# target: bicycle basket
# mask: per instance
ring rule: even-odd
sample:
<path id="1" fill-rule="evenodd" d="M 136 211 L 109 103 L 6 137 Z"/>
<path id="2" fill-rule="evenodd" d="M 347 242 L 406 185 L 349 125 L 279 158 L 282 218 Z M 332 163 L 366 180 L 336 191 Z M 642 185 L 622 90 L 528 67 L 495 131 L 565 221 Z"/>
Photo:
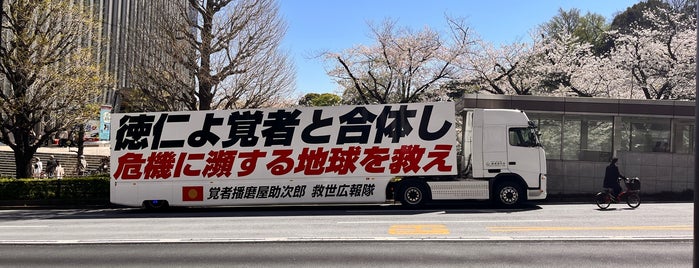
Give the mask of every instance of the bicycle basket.
<path id="1" fill-rule="evenodd" d="M 629 190 L 636 191 L 640 190 L 641 185 L 640 180 L 639 178 L 630 178 L 626 184 L 627 189 Z"/>

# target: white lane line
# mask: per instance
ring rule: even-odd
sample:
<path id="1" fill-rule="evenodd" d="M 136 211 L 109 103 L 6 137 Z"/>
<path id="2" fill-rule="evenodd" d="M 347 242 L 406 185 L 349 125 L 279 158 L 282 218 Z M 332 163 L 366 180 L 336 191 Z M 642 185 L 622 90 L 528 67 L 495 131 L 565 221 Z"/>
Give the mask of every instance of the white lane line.
<path id="1" fill-rule="evenodd" d="M 0 225 L 0 228 L 47 228 L 50 226 L 44 225 Z"/>
<path id="2" fill-rule="evenodd" d="M 554 220 L 474 220 L 452 221 L 405 221 L 393 220 L 391 221 L 355 221 L 337 222 L 337 224 L 392 224 L 415 223 L 503 223 L 524 222 L 551 222 Z"/>

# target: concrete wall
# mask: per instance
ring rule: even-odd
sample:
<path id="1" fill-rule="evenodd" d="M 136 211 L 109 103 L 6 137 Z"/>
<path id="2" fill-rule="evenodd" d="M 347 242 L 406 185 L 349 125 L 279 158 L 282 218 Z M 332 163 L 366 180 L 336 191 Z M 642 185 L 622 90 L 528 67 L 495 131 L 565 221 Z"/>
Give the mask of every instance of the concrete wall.
<path id="1" fill-rule="evenodd" d="M 694 190 L 694 155 L 683 154 L 657 153 L 619 152 L 619 167 L 622 174 L 628 177 L 639 177 L 642 185 L 641 192 L 650 194 L 666 192 L 679 193 L 688 190 Z M 602 189 L 602 183 L 607 162 L 574 161 L 566 160 L 548 160 L 548 194 L 580 194 L 593 193 Z"/>

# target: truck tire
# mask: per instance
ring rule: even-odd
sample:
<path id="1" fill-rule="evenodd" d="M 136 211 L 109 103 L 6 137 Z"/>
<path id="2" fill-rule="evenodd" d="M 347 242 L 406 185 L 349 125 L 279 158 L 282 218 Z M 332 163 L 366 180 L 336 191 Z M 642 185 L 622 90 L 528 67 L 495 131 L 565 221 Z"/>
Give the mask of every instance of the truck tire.
<path id="1" fill-rule="evenodd" d="M 524 192 L 519 184 L 510 181 L 506 181 L 498 184 L 495 190 L 495 196 L 494 201 L 496 201 L 497 205 L 504 207 L 515 207 L 519 205 L 523 202 L 526 197 Z"/>
<path id="2" fill-rule="evenodd" d="M 424 184 L 409 182 L 402 185 L 399 192 L 401 204 L 410 208 L 415 208 L 424 206 L 429 199 L 428 188 Z"/>
<path id="3" fill-rule="evenodd" d="M 143 202 L 143 206 L 148 210 L 163 210 L 169 207 L 169 203 L 165 200 L 146 200 Z"/>

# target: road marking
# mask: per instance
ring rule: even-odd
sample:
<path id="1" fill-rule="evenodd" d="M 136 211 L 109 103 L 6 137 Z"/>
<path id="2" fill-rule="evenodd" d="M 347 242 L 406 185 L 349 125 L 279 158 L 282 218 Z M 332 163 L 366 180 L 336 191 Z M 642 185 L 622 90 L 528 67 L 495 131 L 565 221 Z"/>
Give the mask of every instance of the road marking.
<path id="1" fill-rule="evenodd" d="M 0 225 L 0 228 L 47 228 L 50 226 L 40 225 L 33 226 L 21 225 L 17 226 L 11 225 Z"/>
<path id="2" fill-rule="evenodd" d="M 450 234 L 449 229 L 445 225 L 441 224 L 424 224 L 420 225 L 393 225 L 389 227 L 388 233 L 392 235 L 445 235 Z"/>
<path id="3" fill-rule="evenodd" d="M 569 226 L 571 227 L 561 226 L 502 226 L 488 227 L 486 228 L 492 232 L 519 232 L 542 231 L 582 231 L 617 230 L 640 230 L 685 231 L 689 231 L 693 230 L 693 226 L 689 225 L 675 225 L 671 226 L 613 226 L 591 227 L 577 227 Z"/>
<path id="4" fill-rule="evenodd" d="M 446 221 L 441 220 L 437 221 L 398 221 L 404 223 L 501 223 L 505 222 L 509 223 L 516 222 L 551 222 L 554 220 L 479 220 L 474 220 Z M 397 222 L 395 219 L 391 221 L 355 221 L 337 222 L 337 224 L 393 224 Z"/>

